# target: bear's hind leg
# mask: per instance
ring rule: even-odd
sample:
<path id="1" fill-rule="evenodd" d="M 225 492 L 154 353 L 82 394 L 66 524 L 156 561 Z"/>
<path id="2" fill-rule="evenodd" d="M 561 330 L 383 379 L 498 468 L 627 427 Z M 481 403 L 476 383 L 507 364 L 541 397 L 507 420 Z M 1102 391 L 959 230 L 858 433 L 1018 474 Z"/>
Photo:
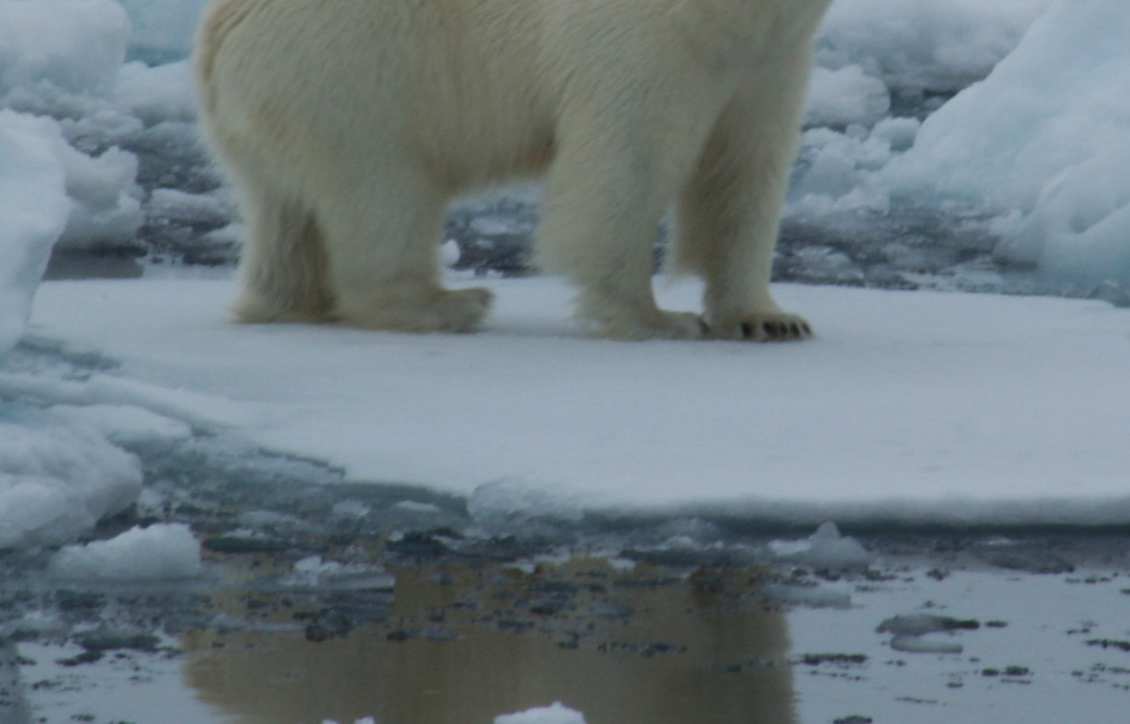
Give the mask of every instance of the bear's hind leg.
<path id="1" fill-rule="evenodd" d="M 438 254 L 446 196 L 416 172 L 395 173 L 390 164 L 374 164 L 365 179 L 329 195 L 320 202 L 320 218 L 324 219 L 331 280 L 336 300 L 335 314 L 342 322 L 364 328 L 412 332 L 470 332 L 480 326 L 490 306 L 493 294 L 485 289 L 446 290 L 441 285 Z"/>
<path id="2" fill-rule="evenodd" d="M 246 323 L 290 322 L 313 322 L 327 320 L 333 305 L 332 296 L 326 286 L 326 256 L 320 229 L 312 213 L 299 202 L 264 187 L 244 184 L 242 205 L 247 227 L 247 238 L 242 251 L 240 266 L 242 291 L 232 310 L 235 320 Z"/>

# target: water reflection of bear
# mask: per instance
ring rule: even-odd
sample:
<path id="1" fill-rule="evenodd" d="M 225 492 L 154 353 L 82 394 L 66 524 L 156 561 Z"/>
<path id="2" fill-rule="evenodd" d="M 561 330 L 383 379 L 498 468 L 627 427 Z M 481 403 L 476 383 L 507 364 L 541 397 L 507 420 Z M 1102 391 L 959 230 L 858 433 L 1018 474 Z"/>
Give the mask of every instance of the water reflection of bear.
<path id="1" fill-rule="evenodd" d="M 396 602 L 388 624 L 321 643 L 308 643 L 302 636 L 254 635 L 229 636 L 223 649 L 212 649 L 212 637 L 190 634 L 185 646 L 202 654 L 191 659 L 187 679 L 203 698 L 243 722 L 319 722 L 328 717 L 347 722 L 372 714 L 380 724 L 490 724 L 496 715 L 560 701 L 585 713 L 588 724 L 788 724 L 795 721 L 791 675 L 787 666 L 788 640 L 784 616 L 753 603 L 754 584 L 748 571 L 720 574 L 705 583 L 650 584 L 659 572 L 642 568 L 624 577 L 582 562 L 547 585 L 542 577 L 488 570 L 462 572 L 440 584 L 433 571 L 397 570 Z M 569 593 L 567 606 L 556 615 L 538 616 L 521 603 L 555 588 Z M 458 634 L 458 639 L 442 641 L 422 637 L 390 642 L 389 630 L 423 628 L 432 625 Z"/>

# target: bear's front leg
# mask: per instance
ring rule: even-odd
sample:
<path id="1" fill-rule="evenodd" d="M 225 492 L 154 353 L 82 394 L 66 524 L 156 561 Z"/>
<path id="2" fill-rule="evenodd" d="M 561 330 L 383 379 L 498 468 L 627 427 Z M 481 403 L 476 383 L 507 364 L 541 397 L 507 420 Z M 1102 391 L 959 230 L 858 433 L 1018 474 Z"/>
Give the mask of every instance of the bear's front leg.
<path id="1" fill-rule="evenodd" d="M 764 70 L 731 103 L 712 132 L 699 163 L 681 196 L 678 217 L 679 229 L 675 247 L 675 263 L 680 269 L 701 275 L 706 283 L 704 302 L 706 318 L 713 338 L 781 341 L 802 339 L 812 335 L 811 325 L 802 317 L 780 310 L 770 292 L 772 264 L 792 164 L 794 160 L 804 102 L 809 55 L 806 48 Z"/>

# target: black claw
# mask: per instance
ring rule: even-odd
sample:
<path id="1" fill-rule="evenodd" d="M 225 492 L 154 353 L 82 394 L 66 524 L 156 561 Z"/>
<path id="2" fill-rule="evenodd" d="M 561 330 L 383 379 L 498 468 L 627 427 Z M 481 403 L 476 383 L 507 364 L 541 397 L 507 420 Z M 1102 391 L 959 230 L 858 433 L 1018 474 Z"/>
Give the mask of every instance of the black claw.
<path id="1" fill-rule="evenodd" d="M 741 331 L 743 338 L 748 339 L 752 338 L 754 334 L 753 328 L 751 324 L 747 322 L 743 322 L 741 325 Z"/>
<path id="2" fill-rule="evenodd" d="M 703 337 L 708 337 L 711 333 L 711 328 L 704 318 L 699 318 L 698 320 L 700 333 Z"/>
<path id="3" fill-rule="evenodd" d="M 768 338 L 775 338 L 777 335 L 777 327 L 776 323 L 772 322 L 766 322 L 762 325 L 765 333 Z"/>
<path id="4" fill-rule="evenodd" d="M 795 338 L 801 336 L 801 330 L 799 325 L 795 322 L 789 324 L 789 329 L 791 336 Z"/>
<path id="5" fill-rule="evenodd" d="M 805 336 L 811 336 L 812 332 L 811 327 L 806 323 L 802 323 L 802 328 Z"/>

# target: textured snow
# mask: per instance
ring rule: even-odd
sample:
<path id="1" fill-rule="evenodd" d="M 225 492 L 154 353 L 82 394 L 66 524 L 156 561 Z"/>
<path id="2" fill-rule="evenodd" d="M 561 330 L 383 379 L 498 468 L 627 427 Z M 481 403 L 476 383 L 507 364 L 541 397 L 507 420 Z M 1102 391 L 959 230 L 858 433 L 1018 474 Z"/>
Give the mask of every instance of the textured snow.
<path id="1" fill-rule="evenodd" d="M 934 0 L 846 0 L 832 3 L 818 47 L 818 61 L 823 67 L 836 68 L 858 65 L 871 75 L 905 92 L 958 90 L 983 77 L 1016 46 L 1027 27 L 1053 0 L 948 0 L 942 4 Z"/>
<path id="2" fill-rule="evenodd" d="M 984 82 L 968 88 L 924 123 L 912 150 L 883 172 L 882 182 L 887 188 L 919 197 L 982 207 L 1006 216 L 1000 227 L 1008 242 L 997 252 L 1016 263 L 1039 263 L 1046 274 L 1093 286 L 1109 279 L 1130 286 L 1130 174 L 1130 97 L 1114 90 L 1130 83 L 1130 15 L 1123 0 L 1088 0 L 1084 2 L 1058 2 L 1034 24 L 1020 45 Z"/>
<path id="3" fill-rule="evenodd" d="M 85 426 L 71 424 L 49 414 L 4 403 L 0 397 L 0 549 L 64 543 L 87 531 L 101 518 L 119 512 L 136 500 L 141 488 L 142 477 L 137 458 L 108 442 L 99 432 Z"/>
<path id="4" fill-rule="evenodd" d="M 1105 284 L 1130 289 L 1130 178 L 1124 172 L 1130 160 L 1130 98 L 1113 90 L 1130 83 L 1130 18 L 1122 0 L 1023 0 L 1001 3 L 959 3 L 903 2 L 904 10 L 883 16 L 883 0 L 834 4 L 823 54 L 825 64 L 844 64 L 837 72 L 816 71 L 811 118 L 852 125 L 845 129 L 819 128 L 807 132 L 791 210 L 792 214 L 833 224 L 842 212 L 888 213 L 892 208 L 927 210 L 958 225 L 975 221 L 1000 240 L 995 254 L 1004 263 L 1038 267 L 1049 288 L 1086 294 Z M 897 142 L 873 125 L 883 93 L 869 81 L 876 77 L 902 88 L 919 85 L 961 91 L 917 126 L 905 126 Z M 953 75 L 952 80 L 916 76 L 918 66 Z M 867 47 L 873 61 L 860 60 L 852 53 L 835 48 Z"/>
<path id="5" fill-rule="evenodd" d="M 3 218 L 0 228 L 0 359 L 17 342 L 23 331 L 36 288 L 43 274 L 51 250 L 63 231 L 69 204 L 65 194 L 63 170 L 54 152 L 56 130 L 52 123 L 6 110 L 0 110 L 0 214 Z"/>
<path id="6" fill-rule="evenodd" d="M 548 515 L 572 520 L 591 507 L 699 508 L 809 522 L 862 520 L 1109 523 L 1130 521 L 1124 438 L 1130 390 L 1123 382 L 1130 353 L 1130 313 L 1101 303 L 1052 299 L 780 286 L 781 304 L 809 316 L 819 333 L 814 341 L 792 345 L 620 343 L 584 338 L 568 319 L 571 290 L 557 279 L 489 280 L 498 295 L 497 313 L 481 335 L 408 336 L 320 326 L 239 326 L 228 323 L 225 309 L 235 290 L 228 280 L 51 282 L 42 287 L 33 319 L 37 334 L 100 350 L 124 363 L 119 372 L 94 374 L 85 382 L 44 382 L 45 394 L 66 383 L 73 402 L 130 394 L 130 404 L 246 436 L 255 444 L 331 462 L 353 480 L 415 483 L 468 496 L 476 518 Z M 698 302 L 696 284 L 659 287 L 667 307 L 688 309 Z"/>
<path id="7" fill-rule="evenodd" d="M 521 712 L 495 717 L 494 724 L 585 724 L 585 719 L 581 713 L 567 708 L 559 702 L 555 702 L 551 706 L 531 709 Z"/>
<path id="8" fill-rule="evenodd" d="M 67 545 L 55 554 L 50 564 L 50 572 L 55 577 L 69 580 L 131 582 L 185 579 L 198 576 L 203 571 L 199 545 L 188 526 L 183 524 L 156 524 L 145 528 L 135 527 L 109 540 L 92 542 L 84 545 Z"/>
<path id="9" fill-rule="evenodd" d="M 113 0 L 0 0 L 0 108 L 7 105 L 5 96 L 28 88 L 43 91 L 51 89 L 81 93 L 106 91 L 112 86 L 125 56 L 130 27 L 129 20 L 119 4 Z"/>

